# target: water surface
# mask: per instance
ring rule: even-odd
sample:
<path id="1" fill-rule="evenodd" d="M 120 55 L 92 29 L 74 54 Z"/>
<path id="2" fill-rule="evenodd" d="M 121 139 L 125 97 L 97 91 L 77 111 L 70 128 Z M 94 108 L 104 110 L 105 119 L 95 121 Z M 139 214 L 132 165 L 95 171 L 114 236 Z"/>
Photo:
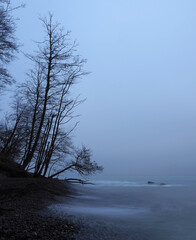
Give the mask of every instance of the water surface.
<path id="1" fill-rule="evenodd" d="M 163 178 L 157 178 L 149 179 L 155 181 L 155 184 L 147 184 L 148 179 L 143 178 L 124 180 L 93 181 L 94 185 L 87 185 L 77 186 L 78 194 L 71 196 L 71 200 L 50 207 L 59 215 L 63 216 L 72 215 L 85 222 L 84 227 L 78 237 L 78 239 L 104 239 L 141 240 L 196 240 L 196 178 L 192 177 L 180 177 L 172 178 L 167 177 Z M 164 183 L 166 185 L 160 185 Z"/>

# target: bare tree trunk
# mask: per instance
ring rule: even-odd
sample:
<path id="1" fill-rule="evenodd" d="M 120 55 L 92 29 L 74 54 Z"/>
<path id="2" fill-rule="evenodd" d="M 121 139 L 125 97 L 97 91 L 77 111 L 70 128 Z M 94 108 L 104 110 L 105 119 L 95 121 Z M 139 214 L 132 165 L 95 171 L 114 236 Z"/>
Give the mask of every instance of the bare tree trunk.
<path id="1" fill-rule="evenodd" d="M 39 126 L 34 143 L 32 148 L 31 151 L 28 152 L 25 160 L 24 161 L 23 166 L 24 170 L 30 161 L 31 162 L 32 159 L 35 151 L 37 147 L 41 132 L 44 122 L 47 106 L 48 97 L 48 93 L 50 88 L 50 77 L 52 61 L 52 57 L 51 34 L 52 34 L 50 31 L 50 51 L 51 49 L 50 53 L 48 65 L 47 81 L 47 85 L 45 90 L 44 103 L 41 119 Z"/>
<path id="2" fill-rule="evenodd" d="M 31 126 L 31 129 L 30 136 L 27 148 L 24 154 L 23 159 L 26 159 L 27 155 L 30 153 L 33 140 L 35 128 L 35 124 L 37 120 L 37 111 L 39 103 L 39 90 L 40 86 L 39 81 L 39 73 L 38 71 L 38 76 L 37 80 L 38 80 L 36 92 L 36 100 L 33 113 L 33 118 Z"/>
<path id="3" fill-rule="evenodd" d="M 46 128 L 41 144 L 40 148 L 36 162 L 35 173 L 33 174 L 37 175 L 41 175 L 42 169 L 43 171 L 44 154 L 46 155 L 48 151 L 49 145 L 48 139 L 49 137 L 50 131 L 51 129 L 54 116 L 52 116 L 51 119 L 48 119 L 48 123 L 46 127 Z M 47 143 L 48 141 L 48 145 L 46 148 Z"/>
<path id="4" fill-rule="evenodd" d="M 17 126 L 19 122 L 19 120 L 17 119 L 13 130 L 12 130 L 11 134 L 6 143 L 1 152 L 4 153 L 5 153 L 8 147 L 8 146 L 12 140 L 14 136 L 15 132 L 17 128 Z"/>
<path id="5" fill-rule="evenodd" d="M 49 178 L 52 178 L 70 169 L 75 166 L 73 165 L 71 165 L 65 168 L 50 176 Z"/>
<path id="6" fill-rule="evenodd" d="M 16 131 L 22 115 L 23 113 L 23 111 L 18 114 L 18 113 L 17 114 L 17 116 L 14 127 L 11 133 L 9 138 L 8 139 L 1 152 L 4 153 L 5 153 L 8 147 L 8 146 L 11 142 L 12 141 Z M 17 112 L 18 112 L 18 105 L 17 107 Z"/>

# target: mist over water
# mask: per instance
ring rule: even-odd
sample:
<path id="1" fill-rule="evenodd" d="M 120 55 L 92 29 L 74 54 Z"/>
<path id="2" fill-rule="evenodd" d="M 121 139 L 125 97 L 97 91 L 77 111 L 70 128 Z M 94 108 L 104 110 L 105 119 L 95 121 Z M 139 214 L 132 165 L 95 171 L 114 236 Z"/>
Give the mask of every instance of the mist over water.
<path id="1" fill-rule="evenodd" d="M 71 39 L 76 39 L 79 44 L 77 54 L 88 60 L 84 70 L 91 73 L 75 85 L 72 93 L 74 96 L 81 95 L 81 99 L 87 99 L 86 103 L 79 105 L 74 115 L 80 115 L 78 128 L 76 129 L 74 143 L 79 147 L 84 144 L 91 149 L 93 154 L 93 160 L 104 166 L 104 176 L 125 175 L 189 175 L 194 175 L 196 171 L 196 163 L 195 159 L 196 153 L 196 99 L 195 95 L 196 83 L 196 73 L 195 69 L 196 63 L 196 33 L 195 29 L 196 15 L 196 0 L 185 1 L 173 0 L 156 1 L 152 0 L 125 1 L 113 0 L 96 0 L 70 1 L 58 0 L 58 4 L 51 0 L 38 0 L 30 1 L 24 0 L 26 7 L 15 12 L 17 21 L 17 37 L 24 44 L 21 48 L 22 52 L 32 54 L 36 49 L 34 41 L 41 42 L 44 33 L 38 17 L 46 17 L 49 11 L 54 14 L 54 18 L 67 30 L 72 30 Z M 30 67 L 28 62 L 21 53 L 10 69 L 18 83 L 26 79 L 25 73 Z M 7 106 L 8 97 L 0 107 Z"/>
<path id="2" fill-rule="evenodd" d="M 55 205 L 53 205 L 49 208 L 58 215 L 64 217 L 68 215 L 80 219 L 85 222 L 85 226 L 79 234 L 78 239 L 119 239 L 126 240 L 130 239 L 145 240 L 196 240 L 196 195 L 195 191 L 196 183 L 196 178 L 192 177 L 183 177 L 173 178 L 169 178 L 156 178 L 155 184 L 147 184 L 148 179 L 144 178 L 138 178 L 134 181 L 94 181 L 94 185 L 88 185 L 76 187 L 78 191 L 77 195 L 72 195 L 72 201 L 65 202 Z M 159 185 L 164 182 L 167 185 Z"/>

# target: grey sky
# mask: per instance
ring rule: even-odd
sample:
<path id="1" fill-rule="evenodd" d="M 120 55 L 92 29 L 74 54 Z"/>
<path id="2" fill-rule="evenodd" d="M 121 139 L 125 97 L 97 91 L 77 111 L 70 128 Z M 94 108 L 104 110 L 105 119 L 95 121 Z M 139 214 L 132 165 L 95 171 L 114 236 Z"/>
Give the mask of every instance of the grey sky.
<path id="1" fill-rule="evenodd" d="M 72 37 L 79 42 L 78 52 L 87 59 L 86 69 L 92 72 L 89 76 L 84 78 L 76 87 L 76 92 L 81 93 L 81 97 L 87 97 L 87 101 L 77 109 L 82 114 L 79 127 L 75 133 L 75 141 L 78 145 L 85 144 L 92 149 L 94 159 L 105 167 L 104 175 L 118 176 L 129 175 L 194 175 L 196 171 L 196 28 L 196 0 L 190 0 L 98 0 L 28 0 L 25 9 L 19 10 L 16 14 L 20 19 L 18 23 L 17 36 L 24 45 L 22 49 L 25 52 L 31 52 L 36 48 L 32 40 L 41 40 L 43 35 L 41 24 L 37 17 L 47 15 L 48 11 L 54 13 L 55 19 L 67 29 L 72 31 Z M 22 56 L 12 65 L 12 71 L 18 81 L 24 78 L 24 72 L 30 67 Z"/>

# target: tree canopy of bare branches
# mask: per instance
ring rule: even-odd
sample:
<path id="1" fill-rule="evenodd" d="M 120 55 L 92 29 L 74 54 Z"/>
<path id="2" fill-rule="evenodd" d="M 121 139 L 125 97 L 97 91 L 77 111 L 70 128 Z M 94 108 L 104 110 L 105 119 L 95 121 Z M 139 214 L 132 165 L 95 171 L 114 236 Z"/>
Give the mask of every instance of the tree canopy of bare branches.
<path id="1" fill-rule="evenodd" d="M 18 45 L 15 36 L 15 29 L 16 29 L 14 17 L 13 19 L 12 15 L 12 11 L 18 7 L 12 8 L 10 4 L 10 0 L 0 0 L 0 92 L 7 84 L 11 84 L 13 81 L 13 79 L 7 69 L 7 65 L 14 57 L 18 49 Z"/>
<path id="2" fill-rule="evenodd" d="M 45 32 L 45 37 L 43 41 L 38 43 L 38 50 L 36 55 L 26 55 L 33 63 L 33 68 L 29 71 L 26 81 L 19 86 L 17 100 L 14 107 L 16 113 L 14 118 L 15 123 L 9 132 L 1 151 L 5 153 L 14 147 L 12 143 L 19 141 L 20 142 L 18 151 L 20 156 L 17 155 L 17 160 L 25 170 L 32 170 L 35 176 L 42 176 L 55 177 L 69 170 L 73 170 L 77 172 L 82 176 L 86 176 L 97 171 L 101 171 L 102 167 L 98 166 L 96 162 L 91 161 L 91 155 L 90 150 L 85 147 L 79 149 L 74 147 L 70 136 L 72 132 L 77 125 L 77 122 L 70 127 L 70 123 L 74 116 L 74 109 L 84 101 L 78 97 L 73 98 L 71 94 L 73 85 L 76 83 L 77 79 L 81 78 L 88 73 L 83 70 L 86 60 L 81 58 L 76 52 L 77 44 L 70 40 L 70 32 L 64 32 L 59 23 L 54 23 L 53 17 L 50 13 L 48 18 L 41 19 Z"/>

